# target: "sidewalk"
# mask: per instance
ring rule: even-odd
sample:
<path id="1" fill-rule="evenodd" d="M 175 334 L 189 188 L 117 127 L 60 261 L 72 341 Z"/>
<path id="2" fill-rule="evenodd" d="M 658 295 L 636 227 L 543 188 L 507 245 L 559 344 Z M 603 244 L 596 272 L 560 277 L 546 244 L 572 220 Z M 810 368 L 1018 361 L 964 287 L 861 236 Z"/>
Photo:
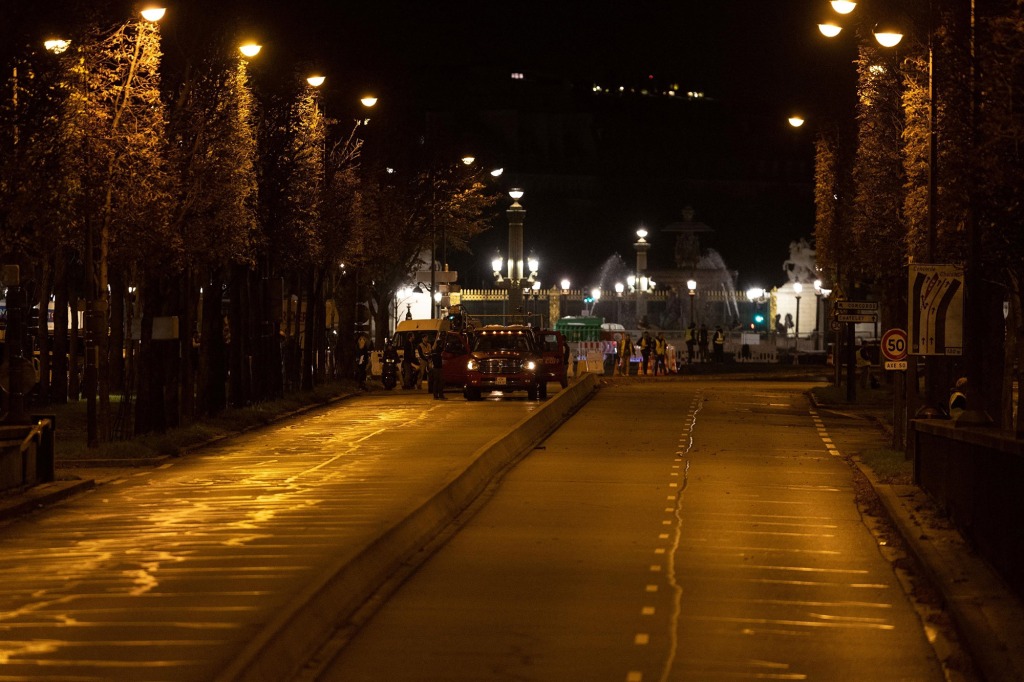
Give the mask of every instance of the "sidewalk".
<path id="1" fill-rule="evenodd" d="M 1003 682 L 1024 681 L 1024 607 L 989 565 L 975 554 L 957 530 L 939 514 L 926 494 L 917 485 L 895 485 L 883 482 L 856 456 L 868 448 L 889 448 L 891 433 L 890 414 L 852 404 L 831 405 L 815 404 L 835 438 L 833 426 L 841 419 L 861 424 L 836 439 L 836 445 L 842 453 L 850 458 L 874 488 L 889 518 L 931 583 L 941 594 L 945 607 L 952 618 L 962 645 L 967 649 L 978 672 L 984 680 Z"/>
<path id="2" fill-rule="evenodd" d="M 106 484 L 44 514 L 27 514 L 3 528 L 3 553 L 0 559 L 0 625 L 4 632 L 4 679 L 120 680 L 130 670 L 137 679 L 186 681 L 288 680 L 333 629 L 341 627 L 398 570 L 459 515 L 496 476 L 528 452 L 590 396 L 597 382 L 589 378 L 576 381 L 544 402 L 518 401 L 484 412 L 490 405 L 457 401 L 439 405 L 424 394 L 367 394 L 344 409 L 314 411 L 154 467 L 104 469 L 95 472 Z M 65 482 L 18 498 L 27 508 L 90 483 Z"/>

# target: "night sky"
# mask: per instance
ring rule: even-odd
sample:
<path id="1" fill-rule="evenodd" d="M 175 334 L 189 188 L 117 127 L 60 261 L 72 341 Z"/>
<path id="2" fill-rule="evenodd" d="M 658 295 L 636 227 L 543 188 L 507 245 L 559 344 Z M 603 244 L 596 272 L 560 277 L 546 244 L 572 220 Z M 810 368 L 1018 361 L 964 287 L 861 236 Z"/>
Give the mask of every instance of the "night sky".
<path id="1" fill-rule="evenodd" d="M 814 116 L 835 115 L 852 91 L 852 45 L 826 43 L 815 30 L 817 12 L 828 9 L 825 0 L 682 2 L 546 0 L 503 3 L 490 1 L 374 2 L 231 0 L 216 2 L 185 0 L 170 3 L 164 31 L 168 58 L 191 51 L 209 29 L 252 35 L 266 47 L 261 60 L 273 60 L 281 70 L 317 65 L 328 75 L 328 105 L 344 109 L 356 94 L 371 89 L 381 96 L 378 116 L 387 116 L 389 105 L 459 118 L 459 109 L 507 110 L 510 73 L 523 72 L 531 113 L 580 121 L 583 155 L 553 160 L 521 150 L 493 162 L 506 167 L 505 183 L 523 184 L 526 194 L 526 248 L 540 254 L 545 285 L 567 275 L 582 286 L 614 252 L 632 263 L 634 231 L 642 222 L 652 233 L 652 267 L 669 266 L 674 241 L 657 230 L 679 219 L 686 204 L 716 231 L 707 244 L 720 252 L 729 267 L 740 271 L 740 286 L 782 284 L 789 241 L 813 236 L 811 189 L 813 123 L 798 132 L 789 128 L 784 117 L 795 108 Z M 38 26 L 29 20 L 44 11 L 56 18 L 71 0 L 46 3 L 4 0 L 0 22 L 8 46 L 28 37 Z M 590 86 L 666 86 L 673 83 L 708 96 L 699 107 L 641 97 L 594 97 Z M 475 243 L 473 257 L 452 258 L 471 287 L 489 278 L 487 264 L 496 249 L 505 250 L 504 219 Z M 126 11 L 130 4 L 113 2 L 114 11 Z M 502 154 L 500 144 L 486 153 Z"/>

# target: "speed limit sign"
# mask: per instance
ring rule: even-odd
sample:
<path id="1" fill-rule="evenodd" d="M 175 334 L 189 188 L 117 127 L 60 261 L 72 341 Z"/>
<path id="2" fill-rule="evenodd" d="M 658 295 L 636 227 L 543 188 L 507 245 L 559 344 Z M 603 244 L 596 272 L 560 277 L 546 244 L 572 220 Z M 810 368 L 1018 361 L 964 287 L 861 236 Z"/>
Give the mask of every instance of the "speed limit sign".
<path id="1" fill-rule="evenodd" d="M 886 331 L 882 336 L 880 349 L 883 357 L 886 361 L 886 369 L 905 369 L 905 363 L 907 355 L 908 345 L 907 333 L 901 329 L 895 328 Z M 894 364 L 898 363 L 903 366 L 894 366 L 890 367 L 890 363 Z"/>

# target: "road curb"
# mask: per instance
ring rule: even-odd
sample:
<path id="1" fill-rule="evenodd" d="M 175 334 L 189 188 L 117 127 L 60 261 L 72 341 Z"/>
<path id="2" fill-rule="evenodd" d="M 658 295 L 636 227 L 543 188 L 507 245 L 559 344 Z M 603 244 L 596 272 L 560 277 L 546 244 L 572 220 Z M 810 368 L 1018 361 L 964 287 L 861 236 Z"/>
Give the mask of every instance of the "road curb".
<path id="1" fill-rule="evenodd" d="M 67 481 L 56 481 L 37 485 L 9 497 L 0 498 L 0 520 L 7 520 L 19 517 L 40 508 L 50 505 L 68 498 L 78 493 L 86 491 L 95 487 L 95 481 L 90 479 Z"/>
<path id="2" fill-rule="evenodd" d="M 248 641 L 245 647 L 217 677 L 218 682 L 234 682 L 290 679 L 317 650 L 326 636 L 336 627 L 346 623 L 363 603 L 409 558 L 426 545 L 476 499 L 496 476 L 527 454 L 592 396 L 598 385 L 598 375 L 588 374 L 551 398 L 535 411 L 475 452 L 470 464 L 461 471 L 454 472 L 435 494 L 405 518 L 382 531 L 378 538 L 353 554 L 337 561 Z"/>
<path id="3" fill-rule="evenodd" d="M 925 526 L 920 518 L 922 509 L 931 502 L 927 494 L 917 485 L 895 486 L 881 482 L 872 470 L 855 457 L 849 457 L 851 461 L 866 478 L 878 496 L 888 518 L 899 533 L 907 549 L 941 595 L 963 644 L 984 680 L 1024 681 L 1024 607 L 1006 587 L 992 568 L 982 559 L 973 553 L 958 531 Z M 891 437 L 891 427 L 871 415 L 864 416 Z M 820 405 L 809 392 L 809 399 L 816 409 L 829 409 L 829 405 Z"/>

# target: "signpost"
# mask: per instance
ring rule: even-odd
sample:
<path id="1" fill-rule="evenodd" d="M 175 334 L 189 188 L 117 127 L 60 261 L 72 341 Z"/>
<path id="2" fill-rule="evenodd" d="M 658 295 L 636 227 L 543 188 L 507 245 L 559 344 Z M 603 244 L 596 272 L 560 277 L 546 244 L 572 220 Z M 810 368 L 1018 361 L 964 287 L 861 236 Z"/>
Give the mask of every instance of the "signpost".
<path id="1" fill-rule="evenodd" d="M 907 364 L 908 338 L 906 332 L 901 329 L 896 328 L 885 331 L 881 339 L 881 345 L 880 350 L 885 361 L 883 366 L 887 370 L 907 370 Z"/>

